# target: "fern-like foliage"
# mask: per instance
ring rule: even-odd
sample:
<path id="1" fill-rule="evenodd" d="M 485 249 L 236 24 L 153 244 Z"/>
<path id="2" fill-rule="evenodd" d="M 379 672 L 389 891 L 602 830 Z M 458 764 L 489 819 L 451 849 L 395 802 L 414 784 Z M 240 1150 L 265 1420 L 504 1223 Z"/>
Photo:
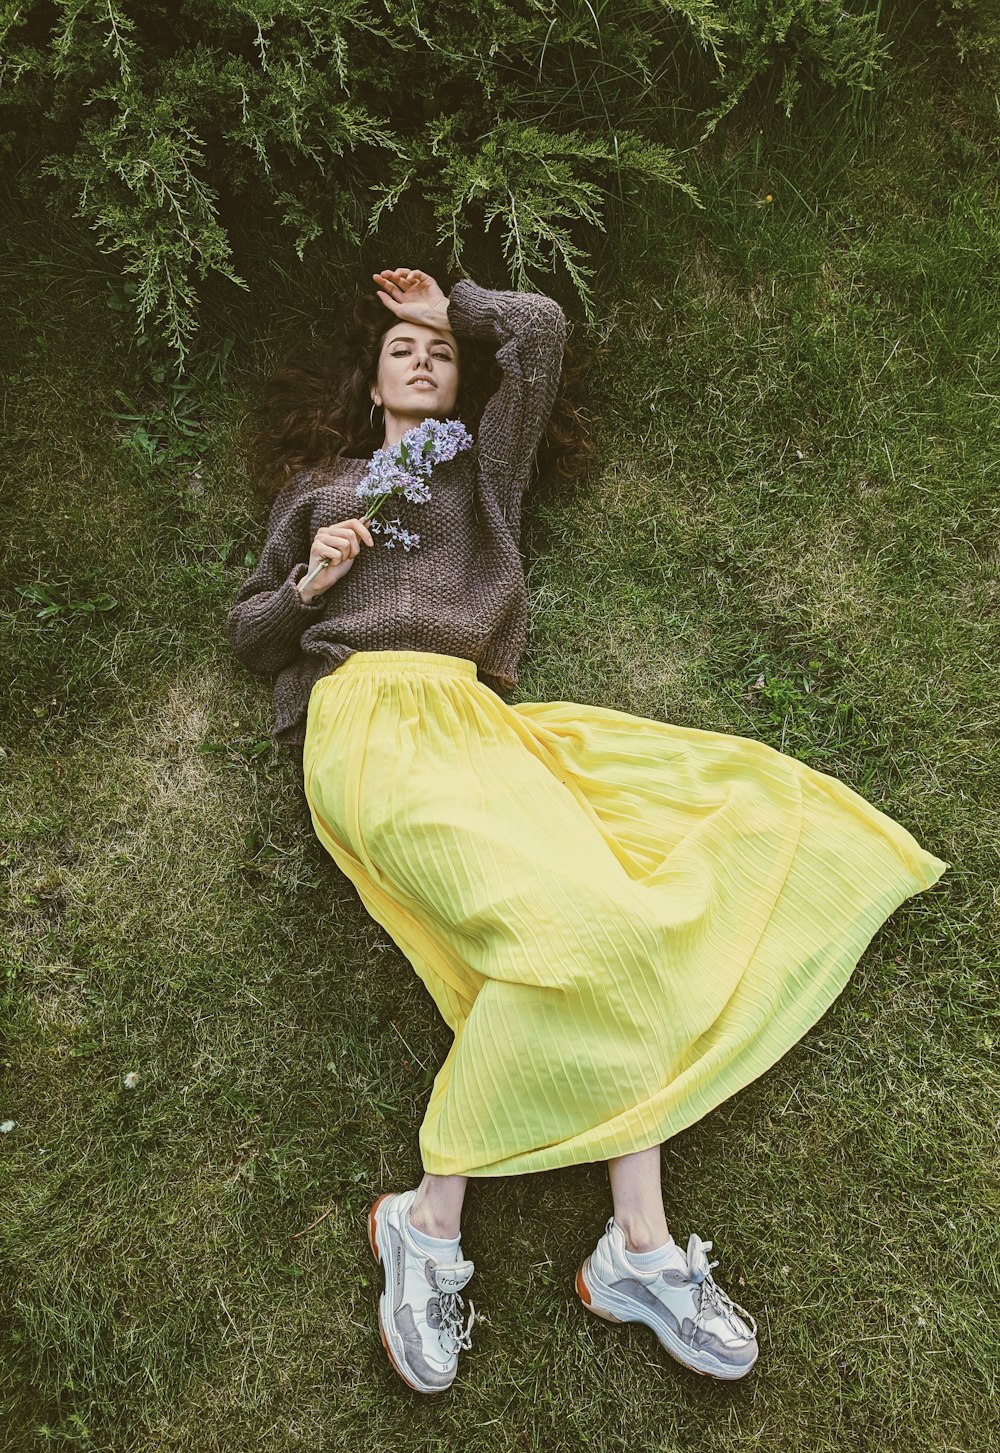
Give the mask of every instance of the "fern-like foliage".
<path id="1" fill-rule="evenodd" d="M 515 287 L 541 288 L 550 274 L 565 273 L 593 317 L 588 241 L 603 229 L 608 200 L 675 188 L 699 203 L 677 157 L 694 115 L 706 136 L 739 106 L 755 80 L 776 77 L 778 104 L 791 111 L 805 74 L 855 94 L 869 87 L 887 55 L 873 7 L 844 11 L 837 0 L 568 0 L 438 0 L 430 7 L 408 0 L 96 0 L 23 0 L 0 5 L 0 147 L 21 189 L 49 188 L 51 204 L 68 209 L 120 265 L 140 336 L 165 346 L 181 370 L 198 328 L 199 282 L 214 273 L 244 287 L 231 241 L 233 211 L 278 218 L 300 260 L 310 247 L 357 247 L 405 197 L 426 200 L 453 268 L 459 268 L 469 237 L 495 228 Z"/>

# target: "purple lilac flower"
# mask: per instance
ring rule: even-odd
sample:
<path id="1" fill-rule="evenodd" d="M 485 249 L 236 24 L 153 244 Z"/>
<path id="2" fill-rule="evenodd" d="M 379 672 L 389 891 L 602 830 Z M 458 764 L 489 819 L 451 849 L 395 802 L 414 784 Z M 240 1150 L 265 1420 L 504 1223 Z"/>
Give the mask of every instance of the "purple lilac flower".
<path id="1" fill-rule="evenodd" d="M 449 460 L 473 445 L 473 439 L 460 420 L 440 420 L 429 418 L 405 433 L 397 446 L 377 450 L 373 455 L 365 475 L 355 490 L 359 499 L 377 501 L 365 514 L 373 531 L 386 535 L 385 546 L 393 549 L 398 541 L 407 551 L 419 546 L 419 535 L 405 530 L 398 520 L 375 523 L 374 516 L 389 496 L 401 494 L 413 503 L 423 504 L 432 498 L 427 480 L 434 464 Z"/>
<path id="2" fill-rule="evenodd" d="M 387 520 L 381 521 L 372 520 L 371 525 L 372 533 L 384 533 L 387 537 L 386 542 L 386 548 L 393 548 L 397 542 L 402 543 L 406 551 L 419 545 L 419 534 L 407 531 L 398 521 Z"/>

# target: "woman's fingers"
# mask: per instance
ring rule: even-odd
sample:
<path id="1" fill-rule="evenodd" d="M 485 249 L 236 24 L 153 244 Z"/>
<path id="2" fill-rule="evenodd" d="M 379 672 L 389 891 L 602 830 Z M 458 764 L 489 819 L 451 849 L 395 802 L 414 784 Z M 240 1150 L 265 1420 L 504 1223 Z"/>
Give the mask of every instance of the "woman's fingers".
<path id="1" fill-rule="evenodd" d="M 352 556 L 358 552 L 359 546 L 354 536 L 347 535 L 337 535 L 329 541 L 330 547 L 339 553 L 340 557 L 347 556 Z"/>
<path id="2" fill-rule="evenodd" d="M 435 299 L 440 292 L 435 281 L 419 269 L 385 269 L 382 273 L 373 273 L 372 277 L 378 285 L 377 294 L 386 308 L 400 318 L 412 317 L 420 322 L 419 311 L 425 307 L 429 301 Z"/>
<path id="3" fill-rule="evenodd" d="M 372 275 L 375 282 L 384 282 L 389 288 L 394 287 L 400 291 L 405 291 L 410 285 L 427 281 L 426 275 L 421 270 L 402 268 L 386 269 L 381 272 Z"/>
<path id="4" fill-rule="evenodd" d="M 358 519 L 340 523 L 336 526 L 320 528 L 316 536 L 316 542 L 354 554 L 358 553 L 362 537 L 370 546 L 374 543 L 370 532 L 365 524 Z"/>
<path id="5" fill-rule="evenodd" d="M 359 519 L 353 519 L 348 521 L 340 523 L 335 529 L 347 533 L 349 537 L 359 542 L 359 538 L 364 537 L 369 545 L 373 543 L 371 535 L 366 524 Z"/>

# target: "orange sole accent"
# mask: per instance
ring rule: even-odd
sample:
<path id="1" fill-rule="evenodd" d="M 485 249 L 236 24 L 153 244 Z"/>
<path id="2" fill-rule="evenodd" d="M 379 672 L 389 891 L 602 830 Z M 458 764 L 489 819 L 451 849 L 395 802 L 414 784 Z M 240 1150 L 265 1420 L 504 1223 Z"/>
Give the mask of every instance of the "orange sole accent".
<path id="1" fill-rule="evenodd" d="M 576 1291 L 587 1309 L 603 1319 L 620 1325 L 620 1319 L 604 1309 L 594 1305 L 591 1295 L 584 1276 L 584 1268 L 586 1263 L 582 1263 L 578 1269 L 575 1282 Z"/>
<path id="2" fill-rule="evenodd" d="M 387 1197 L 388 1193 L 379 1196 L 373 1204 L 370 1211 L 368 1221 L 368 1233 L 370 1246 L 375 1259 L 380 1262 L 381 1259 L 378 1251 L 375 1233 L 376 1228 L 375 1215 L 378 1207 Z"/>
<path id="3" fill-rule="evenodd" d="M 420 1387 L 410 1381 L 395 1359 L 384 1329 L 380 1309 L 378 1319 L 380 1339 L 387 1355 L 394 1370 L 403 1382 L 412 1390 L 426 1395 L 429 1390 Z M 376 1260 L 381 1264 L 375 1233 L 376 1227 L 375 1214 L 379 1205 L 391 1193 L 385 1193 L 377 1198 L 370 1211 L 368 1221 L 368 1232 L 371 1249 Z M 435 1388 L 432 1392 L 443 1391 Z"/>

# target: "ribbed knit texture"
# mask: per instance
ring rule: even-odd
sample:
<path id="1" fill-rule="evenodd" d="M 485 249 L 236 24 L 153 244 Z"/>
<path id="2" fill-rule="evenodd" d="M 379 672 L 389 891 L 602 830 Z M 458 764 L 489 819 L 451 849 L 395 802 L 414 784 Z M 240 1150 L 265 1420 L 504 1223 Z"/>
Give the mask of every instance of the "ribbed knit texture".
<path id="1" fill-rule="evenodd" d="M 297 474 L 273 502 L 260 562 L 241 588 L 226 623 L 234 653 L 252 672 L 275 677 L 273 736 L 281 743 L 301 745 L 311 687 L 358 650 L 410 649 L 462 657 L 475 663 L 481 680 L 499 694 L 514 687 L 527 632 L 527 601 L 520 547 L 521 498 L 557 392 L 566 335 L 566 318 L 557 302 L 541 294 L 486 289 L 465 278 L 451 287 L 447 320 L 455 335 L 495 340 L 503 380 L 487 404 L 472 448 L 434 467 L 430 478 L 431 500 L 421 505 L 393 496 L 379 513 L 420 534 L 416 549 L 387 548 L 381 536 L 362 548 L 349 572 L 309 605 L 301 601 L 295 585 L 307 572 L 310 547 L 318 529 L 365 512 L 356 490 L 370 461 L 350 458 Z"/>

